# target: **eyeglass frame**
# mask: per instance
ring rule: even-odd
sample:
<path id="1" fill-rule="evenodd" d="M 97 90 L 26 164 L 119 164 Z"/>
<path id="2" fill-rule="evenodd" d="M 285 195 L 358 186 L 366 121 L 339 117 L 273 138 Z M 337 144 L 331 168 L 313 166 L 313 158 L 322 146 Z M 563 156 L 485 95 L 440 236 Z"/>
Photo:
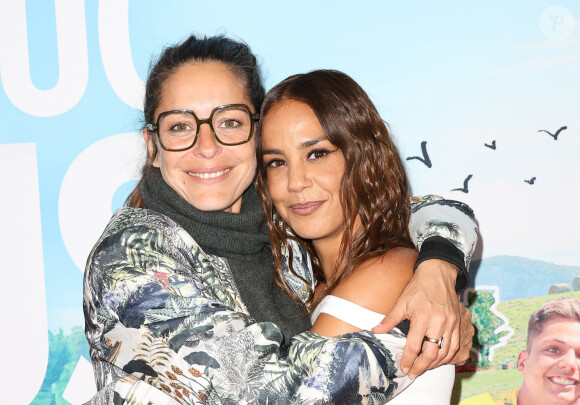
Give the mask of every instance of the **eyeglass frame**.
<path id="1" fill-rule="evenodd" d="M 208 124 L 217 142 L 225 146 L 234 146 L 246 143 L 252 139 L 254 131 L 254 123 L 260 119 L 260 113 L 252 113 L 249 106 L 245 104 L 227 104 L 214 107 L 211 112 L 209 117 L 204 119 L 199 119 L 194 111 L 185 109 L 171 110 L 160 113 L 155 124 L 151 123 L 145 124 L 149 131 L 155 131 L 158 137 L 160 145 L 164 150 L 171 152 L 178 152 L 190 149 L 196 144 L 201 125 Z M 216 111 L 228 107 L 242 107 L 248 111 L 250 118 L 250 133 L 247 139 L 240 142 L 232 143 L 225 143 L 221 140 L 219 138 L 216 133 L 212 123 L 213 116 Z M 172 113 L 188 113 L 192 115 L 196 121 L 197 127 L 195 137 L 191 145 L 185 148 L 175 149 L 169 149 L 163 144 L 159 130 L 159 125 L 160 119 Z"/>

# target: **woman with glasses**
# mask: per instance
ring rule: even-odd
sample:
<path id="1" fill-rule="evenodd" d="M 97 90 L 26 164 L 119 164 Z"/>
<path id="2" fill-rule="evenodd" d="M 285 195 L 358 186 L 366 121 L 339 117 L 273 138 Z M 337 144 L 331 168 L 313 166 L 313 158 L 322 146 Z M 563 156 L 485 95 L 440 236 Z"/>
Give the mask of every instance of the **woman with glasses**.
<path id="1" fill-rule="evenodd" d="M 367 403 L 376 389 L 388 396 L 395 390 L 394 365 L 383 345 L 369 332 L 360 332 L 341 338 L 326 338 L 308 331 L 310 325 L 300 305 L 278 287 L 273 277 L 273 260 L 266 220 L 253 184 L 256 166 L 253 131 L 264 96 L 256 59 L 246 45 L 221 36 L 199 39 L 192 36 L 180 44 L 166 49 L 151 70 L 146 85 L 143 134 L 147 143 L 148 155 L 141 180 L 129 198 L 127 207 L 116 212 L 88 258 L 84 284 L 84 304 L 86 332 L 99 391 L 91 403 L 338 403 Z M 462 310 L 455 297 L 456 278 L 459 289 L 467 283 L 466 267 L 476 241 L 475 224 L 469 207 L 431 197 L 418 205 L 417 223 L 411 232 L 422 248 L 419 261 L 444 256 L 461 270 L 433 259 L 421 264 L 393 316 L 382 325 L 385 329 L 407 317 L 412 320 L 407 354 L 410 373 L 419 373 L 429 366 L 466 360 L 469 347 L 459 344 L 473 329 L 467 321 L 460 324 Z M 310 298 L 315 284 L 308 255 L 297 245 L 283 253 L 296 272 L 285 273 L 286 281 L 297 293 Z M 439 216 L 454 219 L 448 229 L 462 229 L 447 238 L 437 234 L 440 227 L 430 227 Z M 412 366 L 425 334 L 444 343 L 425 348 Z M 328 383 L 337 372 L 342 378 Z"/>
<path id="2" fill-rule="evenodd" d="M 409 192 L 404 166 L 387 128 L 369 97 L 353 79 L 341 72 L 330 70 L 319 70 L 289 77 L 269 91 L 262 105 L 262 118 L 256 134 L 257 154 L 257 190 L 265 209 L 279 285 L 311 314 L 312 331 L 325 336 L 336 336 L 371 329 L 390 311 L 412 276 L 417 254 L 409 234 Z M 389 403 L 449 405 L 456 371 L 453 365 L 444 365 L 425 372 L 409 387 L 411 379 L 398 380 L 395 389 L 406 389 Z M 314 297 L 298 296 L 285 281 L 284 251 L 290 249 L 289 240 L 297 241 L 303 249 L 311 253 L 313 272 L 319 282 Z M 393 359 L 401 355 L 405 342 L 406 324 L 387 335 L 378 335 Z M 375 389 L 374 396 L 377 404 L 391 399 L 387 393 Z M 424 346 L 440 344 L 438 339 L 426 338 Z"/>

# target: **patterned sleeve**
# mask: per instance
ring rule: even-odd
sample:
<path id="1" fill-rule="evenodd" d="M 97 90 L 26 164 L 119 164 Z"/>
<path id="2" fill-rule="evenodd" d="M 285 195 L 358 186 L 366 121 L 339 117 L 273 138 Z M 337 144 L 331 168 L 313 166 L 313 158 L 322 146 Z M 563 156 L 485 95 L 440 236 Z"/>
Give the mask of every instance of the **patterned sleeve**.
<path id="1" fill-rule="evenodd" d="M 345 403 L 382 403 L 403 388 L 400 373 L 389 350 L 369 332 L 359 332 L 329 339 L 308 331 L 294 337 L 288 346 L 282 345 L 282 333 L 276 325 L 266 322 L 254 323 L 240 299 L 227 265 L 222 258 L 205 254 L 187 233 L 168 218 L 150 211 L 126 208 L 117 213 L 89 257 L 84 283 L 84 304 L 86 331 L 99 393 L 89 402 L 94 405 L 131 403 L 180 404 L 298 403 L 305 404 Z"/>
<path id="2" fill-rule="evenodd" d="M 443 259 L 457 266 L 460 270 L 455 289 L 459 292 L 467 287 L 469 280 L 468 271 L 470 263 L 478 238 L 478 229 L 473 212 L 470 207 L 463 203 L 432 195 L 422 197 L 413 197 L 411 201 L 412 212 L 409 227 L 411 238 L 420 252 L 416 267 L 424 260 L 435 258 Z"/>

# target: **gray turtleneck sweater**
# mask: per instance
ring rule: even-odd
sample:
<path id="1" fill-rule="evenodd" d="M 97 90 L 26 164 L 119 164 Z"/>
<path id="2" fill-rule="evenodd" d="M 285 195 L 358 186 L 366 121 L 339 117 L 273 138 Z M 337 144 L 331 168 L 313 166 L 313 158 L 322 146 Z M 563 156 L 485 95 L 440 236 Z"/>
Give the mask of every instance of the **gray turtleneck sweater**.
<path id="1" fill-rule="evenodd" d="M 207 253 L 226 258 L 241 296 L 251 315 L 258 322 L 273 322 L 281 328 L 287 342 L 293 336 L 309 329 L 310 325 L 301 308 L 288 295 L 275 285 L 273 277 L 273 262 L 266 220 L 254 186 L 250 186 L 243 194 L 240 214 L 221 211 L 201 211 L 196 209 L 177 194 L 163 179 L 159 170 L 155 169 L 152 175 L 145 178 L 141 185 L 141 192 L 147 209 L 151 209 L 167 216 L 184 228 Z"/>

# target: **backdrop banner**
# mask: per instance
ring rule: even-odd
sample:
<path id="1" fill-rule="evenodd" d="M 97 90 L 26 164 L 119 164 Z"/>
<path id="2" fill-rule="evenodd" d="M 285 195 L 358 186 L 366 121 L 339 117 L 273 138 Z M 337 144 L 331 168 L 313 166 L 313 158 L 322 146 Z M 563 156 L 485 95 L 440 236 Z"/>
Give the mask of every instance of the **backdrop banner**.
<path id="1" fill-rule="evenodd" d="M 0 268 L 4 287 L 0 299 L 0 344 L 3 350 L 0 384 L 3 402 L 13 404 L 83 403 L 96 391 L 83 327 L 82 282 L 86 258 L 114 211 L 121 206 L 138 179 L 145 152 L 141 131 L 144 84 L 151 60 L 163 49 L 193 33 L 200 35 L 222 34 L 247 42 L 258 56 L 267 89 L 292 74 L 320 68 L 338 69 L 350 75 L 367 91 L 390 126 L 406 165 L 414 195 L 435 194 L 465 202 L 475 210 L 481 237 L 471 268 L 471 286 L 461 299 L 471 308 L 477 329 L 472 360 L 458 369 L 453 404 L 484 393 L 502 392 L 520 386 L 523 378 L 515 366 L 520 350 L 525 348 L 528 316 L 542 303 L 561 296 L 580 297 L 579 188 L 580 158 L 580 4 L 577 0 L 462 2 L 300 1 L 284 2 L 110 0 L 90 1 L 67 0 L 0 0 Z"/>

